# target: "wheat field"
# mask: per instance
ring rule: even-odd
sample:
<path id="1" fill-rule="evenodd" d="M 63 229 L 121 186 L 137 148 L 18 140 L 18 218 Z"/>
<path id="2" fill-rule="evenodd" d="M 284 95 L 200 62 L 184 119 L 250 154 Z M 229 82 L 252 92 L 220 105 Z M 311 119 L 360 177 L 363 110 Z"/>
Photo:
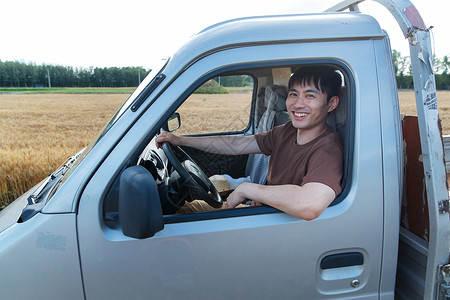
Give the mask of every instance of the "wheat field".
<path id="1" fill-rule="evenodd" d="M 69 157 L 87 145 L 103 127 L 127 98 L 128 94 L 77 94 L 73 95 L 57 94 L 23 95 L 0 94 L 0 209 L 43 179 Z M 190 116 L 182 118 L 182 128 L 177 132 L 181 134 L 236 130 L 244 128 L 248 119 L 250 104 L 249 94 L 229 94 L 225 95 L 193 95 L 188 103 L 182 106 L 179 110 L 182 116 Z M 450 134 L 450 91 L 438 91 L 438 103 L 443 126 L 443 134 Z M 399 97 L 402 114 L 416 115 L 414 95 L 412 91 L 399 91 Z"/>
<path id="2" fill-rule="evenodd" d="M 0 95 L 0 207 L 4 206 L 43 179 L 65 161 L 65 159 L 84 148 L 126 99 L 129 95 L 117 94 L 100 95 L 90 94 L 68 95 L 60 94 L 44 95 Z"/>

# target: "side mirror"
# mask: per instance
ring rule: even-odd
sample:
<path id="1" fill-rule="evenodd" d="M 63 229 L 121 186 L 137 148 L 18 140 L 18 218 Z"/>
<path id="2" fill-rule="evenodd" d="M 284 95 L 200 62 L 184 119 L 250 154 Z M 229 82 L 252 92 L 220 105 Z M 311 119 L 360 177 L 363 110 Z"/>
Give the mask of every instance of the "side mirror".
<path id="1" fill-rule="evenodd" d="M 141 239 L 151 237 L 164 228 L 164 223 L 162 210 L 156 183 L 154 179 L 148 170 L 141 166 L 132 166 L 123 172 L 120 179 L 119 192 L 119 221 L 121 225 L 123 234 L 129 237 Z"/>
<path id="2" fill-rule="evenodd" d="M 175 112 L 169 119 L 167 123 L 167 128 L 169 132 L 172 132 L 180 128 L 181 124 L 180 114 L 177 112 Z"/>

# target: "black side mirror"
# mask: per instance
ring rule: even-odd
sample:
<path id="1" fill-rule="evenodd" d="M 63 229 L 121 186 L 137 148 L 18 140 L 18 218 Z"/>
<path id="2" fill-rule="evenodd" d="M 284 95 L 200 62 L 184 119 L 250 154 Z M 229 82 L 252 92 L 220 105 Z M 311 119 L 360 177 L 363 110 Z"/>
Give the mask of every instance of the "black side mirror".
<path id="1" fill-rule="evenodd" d="M 162 210 L 156 183 L 154 179 L 148 170 L 141 166 L 132 166 L 123 172 L 120 179 L 119 194 L 119 221 L 121 225 L 123 234 L 129 237 L 141 239 L 151 237 L 164 228 L 164 223 Z"/>

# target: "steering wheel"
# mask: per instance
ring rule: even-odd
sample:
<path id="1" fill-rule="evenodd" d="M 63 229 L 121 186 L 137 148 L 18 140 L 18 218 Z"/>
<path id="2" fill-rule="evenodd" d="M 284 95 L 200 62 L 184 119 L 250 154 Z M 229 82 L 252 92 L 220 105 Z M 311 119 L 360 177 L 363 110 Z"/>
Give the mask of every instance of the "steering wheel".
<path id="1" fill-rule="evenodd" d="M 169 142 L 163 142 L 162 148 L 166 156 L 173 167 L 182 179 L 182 186 L 188 189 L 188 190 L 191 195 L 192 200 L 196 199 L 203 200 L 213 207 L 218 208 L 222 207 L 223 203 L 221 196 L 208 177 L 186 152 L 183 151 L 180 147 L 171 145 Z"/>

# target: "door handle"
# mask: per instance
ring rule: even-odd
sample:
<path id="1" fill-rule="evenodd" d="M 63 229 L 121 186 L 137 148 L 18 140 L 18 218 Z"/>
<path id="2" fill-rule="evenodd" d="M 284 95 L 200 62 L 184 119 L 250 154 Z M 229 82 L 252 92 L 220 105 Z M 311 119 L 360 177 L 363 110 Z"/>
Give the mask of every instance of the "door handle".
<path id="1" fill-rule="evenodd" d="M 330 255 L 327 256 L 322 259 L 320 265 L 322 270 L 330 269 L 346 267 L 354 266 L 363 265 L 364 261 L 364 257 L 362 253 L 358 252 L 345 252 L 347 253 L 342 253 Z"/>

